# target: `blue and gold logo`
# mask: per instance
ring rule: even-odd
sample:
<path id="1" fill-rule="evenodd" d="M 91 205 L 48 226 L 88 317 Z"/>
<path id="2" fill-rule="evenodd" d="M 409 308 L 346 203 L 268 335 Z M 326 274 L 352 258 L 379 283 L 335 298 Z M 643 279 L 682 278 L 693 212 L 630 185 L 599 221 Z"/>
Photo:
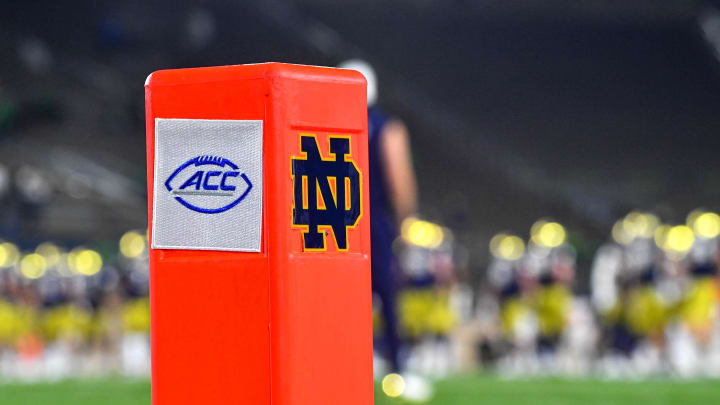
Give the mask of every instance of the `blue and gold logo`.
<path id="1" fill-rule="evenodd" d="M 167 189 L 178 202 L 191 210 L 206 214 L 214 214 L 224 212 L 236 206 L 243 201 L 253 188 L 251 181 L 245 173 L 241 173 L 238 166 L 226 158 L 215 156 L 199 156 L 191 159 L 179 166 L 167 179 L 164 184 Z"/>
<path id="2" fill-rule="evenodd" d="M 291 156 L 291 166 L 293 182 L 293 197 L 292 220 L 293 226 L 303 229 L 303 251 L 327 251 L 326 234 L 319 229 L 328 229 L 339 251 L 348 251 L 348 229 L 356 227 L 362 214 L 361 181 L 361 174 L 352 158 L 349 136 L 329 136 L 329 158 L 322 157 L 317 138 L 314 134 L 300 134 L 300 156 Z"/>

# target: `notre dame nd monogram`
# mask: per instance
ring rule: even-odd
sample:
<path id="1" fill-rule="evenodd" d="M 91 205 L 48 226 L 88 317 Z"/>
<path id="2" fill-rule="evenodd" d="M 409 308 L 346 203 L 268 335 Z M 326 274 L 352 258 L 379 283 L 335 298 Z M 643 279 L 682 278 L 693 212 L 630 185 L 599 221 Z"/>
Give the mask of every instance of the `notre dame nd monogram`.
<path id="1" fill-rule="evenodd" d="M 348 229 L 356 226 L 361 215 L 361 174 L 352 159 L 349 136 L 329 136 L 329 157 L 322 157 L 317 138 L 314 134 L 300 134 L 300 156 L 291 156 L 294 201 L 292 215 L 293 226 L 303 228 L 303 251 L 323 251 L 327 249 L 326 233 L 318 228 L 329 229 L 339 251 L 348 251 Z"/>

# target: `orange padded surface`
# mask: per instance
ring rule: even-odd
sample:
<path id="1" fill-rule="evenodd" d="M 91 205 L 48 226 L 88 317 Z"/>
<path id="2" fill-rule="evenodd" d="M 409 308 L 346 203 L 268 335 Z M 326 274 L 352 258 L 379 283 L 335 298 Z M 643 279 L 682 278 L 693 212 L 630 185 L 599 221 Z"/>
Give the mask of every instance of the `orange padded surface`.
<path id="1" fill-rule="evenodd" d="M 150 258 L 152 328 L 152 393 L 154 405 L 212 404 L 335 405 L 373 404 L 369 210 L 367 154 L 367 116 L 364 78 L 356 71 L 272 63 L 266 64 L 158 71 L 151 75 L 146 84 L 149 220 L 152 225 L 152 212 L 155 118 L 263 120 L 264 173 L 262 247 L 260 253 L 151 249 Z M 328 138 L 332 136 L 350 137 L 351 154 L 346 158 L 353 161 L 361 175 L 362 214 L 356 226 L 347 228 L 348 250 L 342 252 L 326 229 L 326 251 L 304 251 L 302 227 L 292 225 L 293 185 L 291 158 L 301 156 L 299 141 L 301 135 L 315 135 L 322 157 L 330 157 Z"/>

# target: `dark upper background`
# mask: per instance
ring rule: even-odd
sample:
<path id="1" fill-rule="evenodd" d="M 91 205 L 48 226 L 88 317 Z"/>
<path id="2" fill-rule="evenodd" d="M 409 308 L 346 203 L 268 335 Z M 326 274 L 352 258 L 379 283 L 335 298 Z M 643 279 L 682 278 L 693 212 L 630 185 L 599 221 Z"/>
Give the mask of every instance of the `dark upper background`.
<path id="1" fill-rule="evenodd" d="M 479 274 L 487 259 L 487 239 L 497 231 L 507 230 L 526 235 L 533 220 L 548 215 L 567 225 L 581 255 L 581 270 L 586 269 L 593 248 L 606 238 L 615 219 L 633 208 L 652 209 L 669 222 L 681 222 L 691 208 L 720 208 L 720 166 L 717 135 L 720 130 L 720 64 L 704 33 L 713 31 L 720 40 L 720 17 L 715 21 L 711 2 L 697 0 L 545 1 L 497 0 L 384 0 L 144 1 L 86 1 L 66 2 L 5 0 L 0 8 L 0 163 L 10 170 L 14 188 L 0 197 L 0 236 L 30 248 L 48 238 L 65 244 L 114 242 L 127 228 L 145 228 L 144 105 L 143 83 L 147 75 L 157 69 L 275 61 L 332 66 L 349 57 L 363 57 L 375 65 L 380 77 L 380 104 L 406 120 L 411 132 L 424 216 L 452 227 L 470 253 L 472 274 Z"/>

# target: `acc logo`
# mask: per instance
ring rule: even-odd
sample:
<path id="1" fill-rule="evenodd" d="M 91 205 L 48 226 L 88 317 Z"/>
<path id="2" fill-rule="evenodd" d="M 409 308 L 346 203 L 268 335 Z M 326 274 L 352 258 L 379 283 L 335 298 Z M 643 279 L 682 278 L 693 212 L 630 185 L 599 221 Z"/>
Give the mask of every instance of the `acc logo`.
<path id="1" fill-rule="evenodd" d="M 164 184 L 168 190 L 180 204 L 194 211 L 207 214 L 221 213 L 234 207 L 244 200 L 253 187 L 246 174 L 239 171 L 239 167 L 229 160 L 218 156 L 199 156 L 189 160 L 178 167 L 167 179 Z"/>
<path id="2" fill-rule="evenodd" d="M 348 229 L 356 226 L 362 213 L 361 200 L 361 174 L 351 157 L 349 136 L 329 136 L 329 158 L 324 158 L 319 149 L 316 136 L 311 134 L 300 134 L 300 156 L 291 158 L 294 200 L 292 214 L 293 226 L 303 228 L 303 246 L 305 251 L 326 251 L 326 232 L 319 232 L 318 227 L 329 228 L 339 251 L 348 251 Z"/>

